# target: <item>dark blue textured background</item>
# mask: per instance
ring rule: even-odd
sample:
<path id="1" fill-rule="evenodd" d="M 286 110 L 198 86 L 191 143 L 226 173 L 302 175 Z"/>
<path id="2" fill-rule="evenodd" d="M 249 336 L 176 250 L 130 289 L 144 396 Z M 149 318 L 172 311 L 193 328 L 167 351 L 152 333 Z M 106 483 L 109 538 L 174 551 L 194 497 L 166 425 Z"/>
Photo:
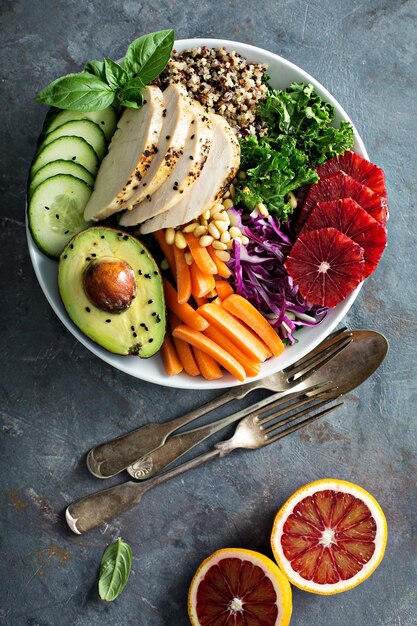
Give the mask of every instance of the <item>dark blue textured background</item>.
<path id="1" fill-rule="evenodd" d="M 314 596 L 294 589 L 294 626 L 410 626 L 416 623 L 416 370 L 416 122 L 416 0 L 349 0 L 177 1 L 79 0 L 3 0 L 1 7 L 1 210 L 0 249 L 1 258 L 0 421 L 2 430 L 0 467 L 0 623 L 17 625 L 140 626 L 187 625 L 186 604 L 189 581 L 201 560 L 217 548 L 231 546 L 250 548 L 270 554 L 269 535 L 274 512 L 300 484 L 330 475 L 355 481 L 374 494 L 386 512 L 390 531 L 386 557 L 374 575 L 358 589 L 333 597 Z M 30 263 L 25 241 L 24 212 L 26 174 L 46 109 L 33 101 L 34 93 L 57 75 L 78 70 L 89 58 L 121 57 L 128 43 L 138 35 L 168 27 L 175 28 L 177 38 L 209 36 L 239 40 L 274 51 L 306 69 L 333 93 L 359 128 L 372 160 L 385 168 L 390 199 L 389 247 L 376 273 L 369 279 L 346 319 L 351 328 L 371 327 L 386 334 L 392 347 L 387 359 L 376 375 L 348 397 L 344 408 L 321 423 L 263 451 L 238 453 L 180 478 L 147 495 L 138 509 L 123 516 L 105 528 L 79 538 L 69 534 L 62 520 L 62 510 L 72 500 L 101 486 L 85 469 L 84 455 L 91 446 L 152 419 L 166 420 L 214 396 L 214 392 L 198 393 L 158 387 L 132 379 L 98 360 L 72 337 L 53 314 L 39 288 Z M 133 571 L 126 591 L 113 605 L 100 602 L 96 590 L 97 568 L 103 548 L 120 534 L 133 545 Z"/>

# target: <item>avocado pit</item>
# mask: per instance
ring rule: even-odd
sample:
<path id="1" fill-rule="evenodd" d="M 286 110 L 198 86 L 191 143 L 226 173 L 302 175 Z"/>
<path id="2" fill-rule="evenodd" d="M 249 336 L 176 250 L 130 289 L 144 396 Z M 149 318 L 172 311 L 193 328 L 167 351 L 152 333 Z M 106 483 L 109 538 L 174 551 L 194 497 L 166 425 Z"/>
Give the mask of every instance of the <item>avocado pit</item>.
<path id="1" fill-rule="evenodd" d="M 136 284 L 134 271 L 126 261 L 112 257 L 103 257 L 91 260 L 85 271 L 83 279 L 83 286 L 85 293 L 92 304 L 103 311 L 114 314 L 122 313 L 128 309 L 136 295 Z"/>

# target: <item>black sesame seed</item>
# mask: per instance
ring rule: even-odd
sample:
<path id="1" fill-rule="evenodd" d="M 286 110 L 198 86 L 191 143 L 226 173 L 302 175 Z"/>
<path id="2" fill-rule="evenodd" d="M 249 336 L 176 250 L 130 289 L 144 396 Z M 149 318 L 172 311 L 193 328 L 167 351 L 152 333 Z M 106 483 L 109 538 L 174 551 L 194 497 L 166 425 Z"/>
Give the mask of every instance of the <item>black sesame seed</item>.
<path id="1" fill-rule="evenodd" d="M 166 117 L 167 109 L 164 109 L 162 113 L 162 116 L 165 117 Z"/>
<path id="2" fill-rule="evenodd" d="M 135 329 L 134 325 L 132 325 L 131 328 L 132 331 L 136 330 Z"/>
<path id="3" fill-rule="evenodd" d="M 104 239 L 106 237 L 103 235 L 101 235 L 101 239 Z"/>
<path id="4" fill-rule="evenodd" d="M 169 140 L 170 139 L 170 135 L 166 135 L 166 140 Z"/>
<path id="5" fill-rule="evenodd" d="M 51 209 L 47 206 L 43 207 L 47 210 L 49 210 Z"/>
<path id="6" fill-rule="evenodd" d="M 66 230 L 64 234 L 68 234 L 69 232 L 69 230 Z"/>
<path id="7" fill-rule="evenodd" d="M 72 248 L 74 247 L 72 243 L 70 245 L 70 249 L 74 249 Z"/>
<path id="8" fill-rule="evenodd" d="M 146 325 L 144 323 L 140 323 L 140 326 L 144 328 L 146 328 Z"/>
<path id="9" fill-rule="evenodd" d="M 193 140 L 195 138 L 195 134 L 191 135 L 190 139 Z"/>
<path id="10" fill-rule="evenodd" d="M 76 156 L 72 157 L 72 160 L 75 161 L 76 160 Z"/>
<path id="11" fill-rule="evenodd" d="M 135 332 L 133 332 L 133 337 L 137 338 L 135 337 L 137 337 L 137 333 Z"/>
<path id="12" fill-rule="evenodd" d="M 145 181 L 143 184 L 143 186 L 144 188 L 147 184 Z"/>
<path id="13" fill-rule="evenodd" d="M 189 157 L 190 160 L 194 160 L 194 158 L 191 154 Z"/>
<path id="14" fill-rule="evenodd" d="M 152 304 L 153 302 L 152 298 L 151 300 L 150 298 L 148 301 L 148 304 Z"/>
<path id="15" fill-rule="evenodd" d="M 153 340 L 151 337 L 149 340 L 149 343 L 152 343 L 153 341 Z"/>
<path id="16" fill-rule="evenodd" d="M 96 257 L 98 255 L 96 253 L 92 253 L 91 255 L 92 257 Z"/>
<path id="17" fill-rule="evenodd" d="M 111 319 L 106 319 L 105 322 L 107 323 L 111 323 Z"/>
<path id="18" fill-rule="evenodd" d="M 141 277 L 142 275 L 142 270 L 140 269 L 139 268 L 138 273 Z"/>
<path id="19" fill-rule="evenodd" d="M 157 276 L 158 275 L 158 271 L 156 270 L 155 269 L 153 273 L 155 273 L 153 274 Z"/>
<path id="20" fill-rule="evenodd" d="M 59 219 L 59 214 L 56 214 L 55 216 L 58 221 Z"/>
<path id="21" fill-rule="evenodd" d="M 90 261 L 91 259 L 91 257 L 86 257 L 86 261 Z"/>
<path id="22" fill-rule="evenodd" d="M 124 235 L 123 237 L 123 241 L 124 239 L 125 241 L 129 239 L 128 235 Z"/>
<path id="23" fill-rule="evenodd" d="M 161 316 L 158 314 L 156 319 L 157 323 L 161 322 Z"/>
<path id="24" fill-rule="evenodd" d="M 141 254 L 145 254 L 145 250 L 143 248 L 141 251 Z"/>
<path id="25" fill-rule="evenodd" d="M 156 312 L 152 312 L 152 316 L 155 317 L 157 315 Z"/>
<path id="26" fill-rule="evenodd" d="M 88 307 L 89 306 L 85 307 L 86 312 L 89 313 L 90 312 L 90 308 Z"/>
<path id="27" fill-rule="evenodd" d="M 67 258 L 67 254 L 65 254 L 64 256 L 63 254 L 63 259 L 66 259 Z"/>
<path id="28" fill-rule="evenodd" d="M 150 279 L 151 277 L 151 275 L 152 274 L 148 273 L 144 275 L 145 278 Z"/>

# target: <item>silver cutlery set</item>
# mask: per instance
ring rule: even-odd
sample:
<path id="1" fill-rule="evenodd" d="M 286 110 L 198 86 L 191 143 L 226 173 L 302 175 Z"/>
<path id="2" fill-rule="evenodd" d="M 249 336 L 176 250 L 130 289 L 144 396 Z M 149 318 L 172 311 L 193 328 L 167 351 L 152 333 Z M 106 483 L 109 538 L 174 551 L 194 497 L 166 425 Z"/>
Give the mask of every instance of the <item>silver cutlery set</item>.
<path id="1" fill-rule="evenodd" d="M 158 485 L 214 458 L 225 456 L 235 449 L 255 449 L 264 447 L 310 424 L 340 407 L 344 403 L 335 401 L 365 381 L 379 366 L 387 355 L 388 343 L 384 336 L 374 331 L 366 330 L 349 331 L 344 328 L 335 332 L 307 355 L 284 370 L 267 377 L 233 388 L 210 402 L 180 417 L 163 424 L 149 423 L 123 436 L 95 447 L 88 453 L 87 466 L 93 475 L 104 480 L 125 470 L 135 479 L 105 490 L 99 491 L 74 502 L 66 509 L 66 520 L 73 533 L 81 534 L 107 522 L 138 504 L 145 492 Z M 255 389 L 263 389 L 274 392 L 265 398 L 224 418 L 192 430 L 176 432 L 206 414 L 234 400 L 242 399 Z M 215 444 L 211 450 L 173 468 L 159 473 L 210 436 L 235 422 L 239 422 L 232 437 Z"/>

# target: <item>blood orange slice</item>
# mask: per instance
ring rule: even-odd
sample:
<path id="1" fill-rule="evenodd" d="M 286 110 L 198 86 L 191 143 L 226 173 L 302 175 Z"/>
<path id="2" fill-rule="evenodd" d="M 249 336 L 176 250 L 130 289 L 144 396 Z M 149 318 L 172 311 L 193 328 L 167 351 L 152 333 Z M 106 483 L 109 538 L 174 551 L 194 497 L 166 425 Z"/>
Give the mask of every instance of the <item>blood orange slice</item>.
<path id="1" fill-rule="evenodd" d="M 222 549 L 214 553 L 200 565 L 190 585 L 188 600 L 188 610 L 191 623 L 195 626 L 288 626 L 292 611 L 292 595 L 290 585 L 275 563 L 262 554 L 250 550 L 240 549 Z"/>
<path id="2" fill-rule="evenodd" d="M 356 243 L 363 248 L 364 256 L 364 271 L 362 281 L 375 270 L 386 246 L 387 240 L 386 228 L 380 224 L 373 218 L 355 201 L 349 198 L 325 202 L 318 202 L 303 227 L 301 234 L 308 231 L 328 227 L 333 227 L 352 239 Z"/>
<path id="3" fill-rule="evenodd" d="M 342 155 L 337 156 L 318 166 L 317 171 L 320 178 L 337 172 L 342 171 L 353 178 L 357 181 L 366 186 L 379 195 L 386 199 L 387 195 L 384 171 L 379 167 L 351 151 L 347 151 Z"/>
<path id="4" fill-rule="evenodd" d="M 363 249 L 351 239 L 334 228 L 322 228 L 301 234 L 296 241 L 284 264 L 289 275 L 299 288 L 300 293 L 306 301 L 323 306 L 334 307 L 358 286 L 361 281 L 364 271 Z"/>
<path id="5" fill-rule="evenodd" d="M 321 178 L 317 184 L 311 185 L 306 197 L 305 201 L 297 218 L 295 227 L 298 232 L 306 221 L 314 208 L 317 202 L 327 201 L 331 201 L 349 197 L 353 199 L 360 205 L 377 221 L 385 226 L 388 216 L 388 207 L 386 198 L 380 196 L 364 185 L 355 180 L 341 171 Z"/>
<path id="6" fill-rule="evenodd" d="M 309 592 L 323 594 L 333 594 L 345 591 L 358 585 L 371 575 L 383 558 L 387 537 L 387 528 L 385 516 L 378 503 L 367 491 L 352 483 L 335 479 L 324 479 L 303 486 L 286 502 L 276 515 L 271 536 L 272 549 L 276 560 L 280 568 L 294 585 Z"/>

